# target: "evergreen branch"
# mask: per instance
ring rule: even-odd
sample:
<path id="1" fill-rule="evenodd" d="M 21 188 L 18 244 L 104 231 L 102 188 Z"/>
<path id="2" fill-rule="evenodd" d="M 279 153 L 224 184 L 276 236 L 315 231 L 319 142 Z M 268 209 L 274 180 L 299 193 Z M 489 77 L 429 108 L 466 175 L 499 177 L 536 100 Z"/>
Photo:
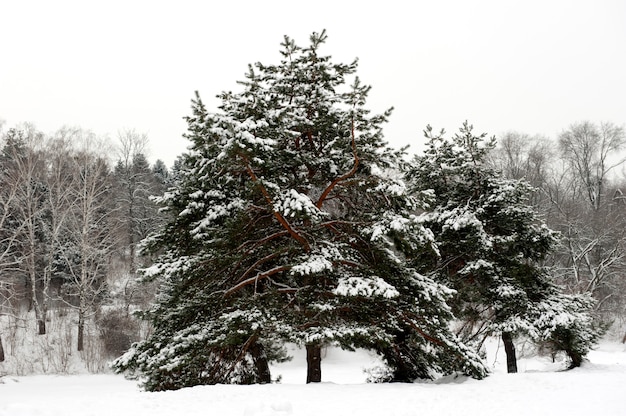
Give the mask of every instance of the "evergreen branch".
<path id="1" fill-rule="evenodd" d="M 351 128 L 351 145 L 353 153 L 354 160 L 354 164 L 351 170 L 343 175 L 333 180 L 323 192 L 317 202 L 316 207 L 321 210 L 324 203 L 329 194 L 330 194 L 337 184 L 353 176 L 357 171 L 360 161 L 357 153 L 357 149 L 356 145 L 354 127 L 354 119 L 352 119 Z"/>

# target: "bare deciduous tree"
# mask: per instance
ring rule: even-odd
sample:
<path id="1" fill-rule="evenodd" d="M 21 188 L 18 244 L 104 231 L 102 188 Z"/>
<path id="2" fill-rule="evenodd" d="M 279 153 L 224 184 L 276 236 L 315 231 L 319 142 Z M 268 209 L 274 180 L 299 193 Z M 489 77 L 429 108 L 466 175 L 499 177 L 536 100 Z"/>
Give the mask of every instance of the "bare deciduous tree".
<path id="1" fill-rule="evenodd" d="M 610 158 L 625 147 L 626 141 L 626 134 L 623 128 L 609 122 L 603 122 L 598 126 L 593 123 L 586 121 L 570 125 L 569 129 L 562 132 L 559 137 L 559 143 L 564 159 L 568 161 L 574 176 L 583 188 L 591 206 L 595 211 L 600 208 L 606 184 L 607 176 L 611 170 L 624 163 L 626 159 L 619 157 Z"/>
<path id="2" fill-rule="evenodd" d="M 545 198 L 541 189 L 545 187 L 546 183 L 551 175 L 551 161 L 555 150 L 552 142 L 541 136 L 533 136 L 523 133 L 511 131 L 504 134 L 499 138 L 497 148 L 490 154 L 489 162 L 506 177 L 512 179 L 524 179 L 536 189 L 531 198 L 532 205 L 546 207 Z"/>
<path id="3" fill-rule="evenodd" d="M 559 176 L 555 175 L 546 190 L 555 209 L 551 221 L 563 236 L 558 264 L 562 271 L 562 281 L 573 291 L 590 293 L 597 299 L 597 310 L 609 313 L 616 313 L 616 306 L 625 302 L 618 288 L 622 272 L 626 266 L 626 217 L 619 207 L 622 203 L 614 197 L 616 190 L 613 184 L 612 171 L 626 160 L 618 153 L 626 145 L 626 135 L 623 128 L 607 121 L 597 125 L 588 121 L 572 125 L 559 136 L 559 145 L 563 162 L 563 168 Z"/>
<path id="4" fill-rule="evenodd" d="M 115 243 L 113 225 L 111 221 L 111 187 L 109 167 L 107 160 L 100 156 L 107 153 L 100 142 L 91 133 L 83 132 L 79 137 L 80 143 L 72 159 L 73 163 L 72 169 L 73 177 L 70 197 L 72 202 L 71 217 L 67 220 L 63 231 L 65 242 L 62 251 L 63 264 L 71 292 L 76 301 L 71 303 L 78 313 L 77 349 L 81 352 L 84 348 L 84 335 L 86 320 L 95 312 L 96 306 L 103 296 L 106 285 L 106 269 Z"/>
<path id="5" fill-rule="evenodd" d="M 133 130 L 126 130 L 118 134 L 119 147 L 118 154 L 119 159 L 115 170 L 119 191 L 116 196 L 120 210 L 119 217 L 123 225 L 129 260 L 129 270 L 131 274 L 135 274 L 136 262 L 136 247 L 139 240 L 146 236 L 141 234 L 142 220 L 139 215 L 140 205 L 150 194 L 151 185 L 148 177 L 149 169 L 145 156 L 148 140 L 147 135 L 137 133 Z M 145 162 L 145 166 L 137 167 L 139 159 Z"/>

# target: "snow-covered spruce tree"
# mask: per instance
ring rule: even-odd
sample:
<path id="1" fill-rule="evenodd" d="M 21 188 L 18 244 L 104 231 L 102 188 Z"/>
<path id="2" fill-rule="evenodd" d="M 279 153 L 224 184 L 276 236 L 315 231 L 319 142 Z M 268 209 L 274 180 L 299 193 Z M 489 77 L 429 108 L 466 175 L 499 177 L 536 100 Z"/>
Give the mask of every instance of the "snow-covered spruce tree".
<path id="1" fill-rule="evenodd" d="M 381 128 L 389 113 L 371 116 L 364 103 L 369 89 L 355 78 L 356 64 L 336 64 L 318 52 L 326 37 L 324 32 L 311 35 L 309 47 L 300 47 L 287 37 L 282 44 L 282 59 L 279 65 L 251 65 L 241 93 L 222 93 L 219 112 L 209 113 L 198 96 L 193 102 L 193 115 L 188 117 L 190 149 L 180 160 L 176 185 L 160 199 L 173 217 L 164 230 L 146 242 L 147 249 L 158 255 L 155 265 L 145 271 L 146 277 L 162 281 L 161 292 L 154 307 L 146 313 L 155 328 L 153 334 L 115 362 L 115 369 L 143 377 L 148 390 L 173 389 L 197 384 L 269 382 L 268 355 L 274 345 L 290 341 L 306 347 L 308 363 L 307 382 L 321 381 L 321 347 L 326 344 L 377 349 L 387 359 L 392 375 L 400 365 L 413 368 L 406 377 L 461 371 L 479 378 L 487 373 L 478 356 L 449 331 L 448 289 L 411 269 L 394 254 L 393 240 L 386 236 L 392 230 L 407 245 L 428 247 L 430 234 L 412 221 L 409 212 L 416 210 L 418 199 L 405 193 L 405 184 L 384 173 L 397 168 L 402 154 L 391 150 L 383 140 Z M 400 337 L 404 350 L 396 348 Z M 351 88 L 346 77 L 354 77 Z"/>
<path id="2" fill-rule="evenodd" d="M 501 334 L 505 347 L 509 372 L 517 371 L 513 337 L 525 335 L 552 348 L 566 352 L 576 367 L 600 335 L 592 323 L 589 300 L 583 297 L 566 295 L 553 283 L 548 270 L 541 263 L 556 245 L 558 236 L 541 222 L 527 200 L 532 189 L 524 180 L 506 180 L 486 162 L 487 153 L 495 146 L 495 138 L 486 141 L 486 135 L 475 136 L 467 122 L 452 139 L 445 138 L 443 133 L 436 135 L 429 126 L 425 132 L 428 141 L 427 148 L 423 155 L 415 157 L 408 175 L 410 183 L 419 191 L 432 190 L 431 211 L 421 216 L 421 224 L 433 231 L 439 254 L 436 263 L 428 265 L 428 259 L 418 256 L 411 257 L 416 266 L 434 270 L 430 275 L 440 282 L 456 290 L 451 305 L 453 312 L 462 324 L 458 332 L 464 340 L 480 346 L 486 337 L 493 334 Z"/>

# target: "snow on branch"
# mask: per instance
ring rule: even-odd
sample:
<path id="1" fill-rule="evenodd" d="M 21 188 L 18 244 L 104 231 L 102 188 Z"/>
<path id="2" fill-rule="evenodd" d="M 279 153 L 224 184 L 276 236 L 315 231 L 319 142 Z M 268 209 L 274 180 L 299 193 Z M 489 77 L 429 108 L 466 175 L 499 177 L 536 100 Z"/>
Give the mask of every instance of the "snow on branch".
<path id="1" fill-rule="evenodd" d="M 287 190 L 274 205 L 274 210 L 280 213 L 286 217 L 301 217 L 306 219 L 310 219 L 314 221 L 319 221 L 326 216 L 318 207 L 316 207 L 308 196 L 293 189 Z"/>
<path id="2" fill-rule="evenodd" d="M 372 297 L 377 296 L 387 298 L 394 298 L 399 296 L 400 294 L 397 289 L 378 276 L 374 276 L 369 278 L 355 277 L 340 278 L 337 286 L 333 291 L 334 294 L 342 296 L 355 296 Z"/>

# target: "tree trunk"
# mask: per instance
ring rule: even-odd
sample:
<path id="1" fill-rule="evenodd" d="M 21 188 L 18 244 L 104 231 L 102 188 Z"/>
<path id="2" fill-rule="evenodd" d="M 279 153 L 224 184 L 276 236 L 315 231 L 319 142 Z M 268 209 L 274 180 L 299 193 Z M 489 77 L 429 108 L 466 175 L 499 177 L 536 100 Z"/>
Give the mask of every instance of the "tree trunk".
<path id="1" fill-rule="evenodd" d="M 30 255 L 29 258 L 30 278 L 31 290 L 32 304 L 34 308 L 38 334 L 42 335 L 46 334 L 45 315 L 42 310 L 42 307 L 38 298 L 37 291 L 37 280 L 34 255 Z M 30 249 L 34 250 L 34 246 Z M 45 296 L 45 294 L 41 297 Z"/>
<path id="2" fill-rule="evenodd" d="M 41 317 L 37 319 L 38 329 L 38 334 L 41 335 L 47 334 L 46 333 L 46 326 L 45 317 Z"/>
<path id="3" fill-rule="evenodd" d="M 250 352 L 252 356 L 254 365 L 257 371 L 259 379 L 259 384 L 267 384 L 271 383 L 271 375 L 266 353 L 265 353 L 263 345 L 257 342 L 256 342 L 250 347 Z"/>
<path id="4" fill-rule="evenodd" d="M 5 359 L 5 355 L 3 346 L 2 342 L 2 338 L 0 334 L 0 362 L 3 362 Z"/>
<path id="5" fill-rule="evenodd" d="M 507 373 L 517 373 L 516 353 L 515 348 L 513 341 L 512 334 L 509 332 L 502 332 L 502 338 L 504 345 L 506 354 L 507 362 Z"/>
<path id="6" fill-rule="evenodd" d="M 321 382 L 321 346 L 318 344 L 306 344 L 307 360 L 307 383 Z"/>
<path id="7" fill-rule="evenodd" d="M 84 347 L 84 315 L 80 310 L 79 312 L 78 326 L 77 345 L 77 351 L 83 351 Z"/>
<path id="8" fill-rule="evenodd" d="M 408 348 L 407 343 L 407 332 L 403 331 L 398 333 L 394 336 L 394 341 L 392 345 L 382 350 L 382 354 L 388 366 L 392 368 L 393 372 L 390 380 L 387 381 L 393 382 L 410 383 L 414 381 L 418 376 L 412 367 L 410 360 L 411 355 L 406 353 Z"/>
<path id="9" fill-rule="evenodd" d="M 576 368 L 581 366 L 583 359 L 582 355 L 576 351 L 570 348 L 569 348 L 565 350 L 565 351 L 569 358 L 570 358 L 571 362 L 568 368 L 571 369 Z"/>

